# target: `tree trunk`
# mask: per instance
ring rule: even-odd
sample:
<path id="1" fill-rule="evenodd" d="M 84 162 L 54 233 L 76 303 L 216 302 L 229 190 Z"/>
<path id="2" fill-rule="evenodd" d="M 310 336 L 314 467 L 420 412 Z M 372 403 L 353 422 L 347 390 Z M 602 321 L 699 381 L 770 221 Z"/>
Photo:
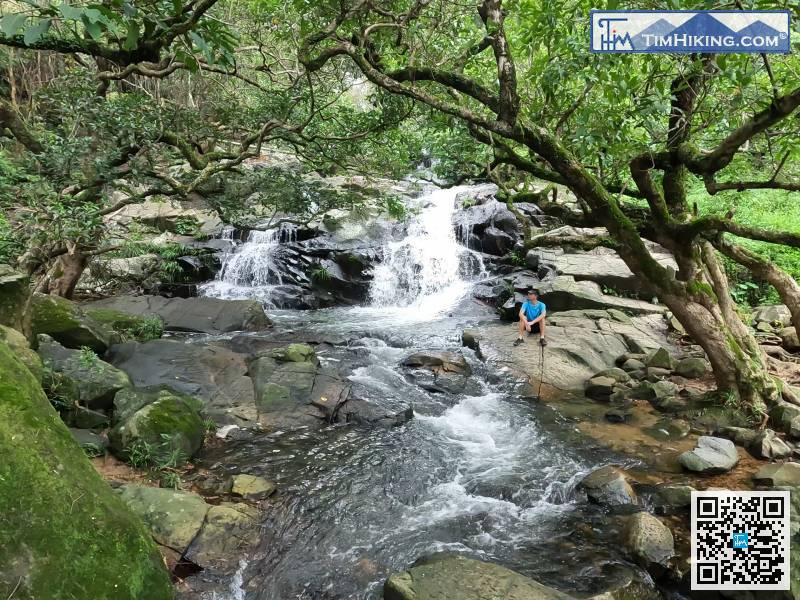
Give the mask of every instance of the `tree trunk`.
<path id="1" fill-rule="evenodd" d="M 56 260 L 54 267 L 51 271 L 49 280 L 47 284 L 49 293 L 67 298 L 71 298 L 78 282 L 88 263 L 88 255 L 75 250 L 74 252 L 60 255 Z"/>

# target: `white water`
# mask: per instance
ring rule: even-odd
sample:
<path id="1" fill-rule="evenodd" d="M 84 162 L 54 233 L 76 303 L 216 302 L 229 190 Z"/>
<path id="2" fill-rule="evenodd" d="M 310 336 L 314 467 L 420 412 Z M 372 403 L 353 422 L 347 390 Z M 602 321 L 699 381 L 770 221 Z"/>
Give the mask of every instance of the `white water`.
<path id="1" fill-rule="evenodd" d="M 432 318 L 450 308 L 468 292 L 474 276 L 483 273 L 483 265 L 480 255 L 471 251 L 459 243 L 453 228 L 456 195 L 471 188 L 465 185 L 451 188 L 436 190 L 421 199 L 422 208 L 419 214 L 412 218 L 405 237 L 401 240 L 387 244 L 384 250 L 384 261 L 374 268 L 370 299 L 373 307 L 394 309 L 401 308 L 402 312 L 420 319 Z"/>
<path id="2" fill-rule="evenodd" d="M 296 237 L 295 229 L 284 226 L 264 231 L 251 231 L 245 242 L 238 245 L 223 258 L 222 266 L 215 280 L 201 286 L 199 290 L 201 295 L 229 299 L 256 299 L 269 303 L 272 290 L 283 283 L 281 271 L 275 261 L 275 255 L 282 243 L 294 241 Z M 229 229 L 223 234 L 223 238 L 232 239 L 233 230 Z"/>

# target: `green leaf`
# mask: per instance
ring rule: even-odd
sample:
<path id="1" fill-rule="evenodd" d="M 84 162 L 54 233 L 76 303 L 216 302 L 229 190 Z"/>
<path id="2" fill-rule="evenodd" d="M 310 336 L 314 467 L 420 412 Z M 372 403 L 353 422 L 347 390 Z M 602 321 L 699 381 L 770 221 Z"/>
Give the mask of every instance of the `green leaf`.
<path id="1" fill-rule="evenodd" d="M 65 2 L 58 6 L 58 10 L 62 17 L 67 20 L 80 20 L 83 14 L 83 10 L 80 8 L 76 8 Z"/>
<path id="2" fill-rule="evenodd" d="M 193 31 L 190 31 L 188 35 L 194 43 L 201 51 L 205 53 L 209 53 L 210 49 L 208 45 L 204 39 L 200 35 Z"/>
<path id="3" fill-rule="evenodd" d="M 23 40 L 26 45 L 31 45 L 37 42 L 50 28 L 52 20 L 48 18 L 39 21 L 25 30 Z"/>
<path id="4" fill-rule="evenodd" d="M 7 38 L 15 35 L 23 25 L 28 16 L 20 12 L 3 16 L 0 20 L 0 30 Z"/>
<path id="5" fill-rule="evenodd" d="M 100 26 L 97 22 L 90 20 L 85 14 L 82 20 L 85 28 L 94 41 L 99 42 L 102 38 L 102 30 Z"/>
<path id="6" fill-rule="evenodd" d="M 122 46 L 124 50 L 132 51 L 137 47 L 139 36 L 139 25 L 135 22 L 130 21 L 126 23 L 127 34 L 125 41 Z"/>

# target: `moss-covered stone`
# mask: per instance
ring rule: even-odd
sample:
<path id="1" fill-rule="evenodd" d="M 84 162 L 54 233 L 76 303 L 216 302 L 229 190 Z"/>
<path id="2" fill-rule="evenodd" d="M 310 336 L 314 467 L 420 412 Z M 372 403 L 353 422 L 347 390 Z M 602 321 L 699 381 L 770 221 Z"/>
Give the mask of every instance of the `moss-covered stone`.
<path id="1" fill-rule="evenodd" d="M 127 388 L 119 390 L 114 399 L 114 421 L 117 423 L 125 421 L 142 408 L 161 399 L 170 398 L 176 398 L 184 402 L 198 413 L 202 412 L 204 405 L 202 400 L 175 390 L 165 385 L 160 385 L 141 388 Z"/>
<path id="2" fill-rule="evenodd" d="M 86 310 L 86 314 L 99 323 L 111 329 L 126 339 L 132 339 L 143 342 L 158 339 L 163 335 L 164 327 L 164 320 L 158 314 L 148 314 L 140 315 L 128 313 L 111 308 L 91 308 Z"/>
<path id="3" fill-rule="evenodd" d="M 39 356 L 30 346 L 27 339 L 21 332 L 9 327 L 0 325 L 0 341 L 5 342 L 14 353 L 32 373 L 37 380 L 41 383 L 43 374 L 43 369 L 42 362 Z"/>
<path id="4" fill-rule="evenodd" d="M 62 391 L 70 390 L 59 395 L 68 399 L 76 393 L 78 402 L 93 409 L 106 409 L 111 407 L 116 393 L 121 389 L 131 386 L 131 381 L 126 373 L 101 360 L 94 354 L 85 350 L 76 350 L 65 348 L 47 336 L 43 335 L 39 337 L 39 353 L 48 371 L 46 385 L 51 389 L 55 382 Z M 56 383 L 52 374 L 61 376 Z"/>
<path id="5" fill-rule="evenodd" d="M 295 343 L 282 348 L 276 348 L 269 353 L 269 356 L 280 362 L 294 362 L 298 363 L 307 362 L 316 362 L 316 356 L 313 348 L 309 344 Z"/>
<path id="6" fill-rule="evenodd" d="M 87 346 L 99 354 L 105 353 L 109 346 L 119 340 L 119 336 L 110 329 L 85 314 L 78 305 L 64 298 L 49 295 L 35 294 L 32 301 L 32 330 L 35 335 L 47 334 L 66 347 L 76 349 Z"/>
<path id="7" fill-rule="evenodd" d="M 29 332 L 29 325 L 26 306 L 30 292 L 29 283 L 29 278 L 25 275 L 16 271 L 6 264 L 0 264 L 0 324 L 17 330 L 28 336 Z"/>
<path id="8" fill-rule="evenodd" d="M 14 600 L 99 598 L 163 600 L 175 594 L 163 561 L 144 526 L 96 473 L 81 449 L 49 403 L 37 381 L 5 343 L 0 344 L 0 505 L 0 590 L 15 590 Z"/>
<path id="9" fill-rule="evenodd" d="M 134 452 L 138 453 L 139 460 L 155 464 L 171 463 L 174 467 L 180 465 L 191 459 L 201 447 L 205 432 L 203 422 L 194 406 L 175 395 L 165 395 L 136 411 L 126 420 L 117 424 L 109 433 L 109 440 L 112 451 L 123 459 L 131 459 Z"/>

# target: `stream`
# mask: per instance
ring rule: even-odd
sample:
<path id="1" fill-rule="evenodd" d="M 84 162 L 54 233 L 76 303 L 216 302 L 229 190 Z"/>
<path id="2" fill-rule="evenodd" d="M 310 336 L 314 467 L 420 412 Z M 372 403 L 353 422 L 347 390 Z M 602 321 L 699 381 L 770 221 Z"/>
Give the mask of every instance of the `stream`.
<path id="1" fill-rule="evenodd" d="M 388 242 L 382 263 L 375 269 L 370 306 L 309 311 L 269 310 L 281 339 L 291 339 L 292 333 L 333 340 L 316 348 L 322 364 L 336 368 L 351 381 L 353 395 L 397 413 L 412 404 L 415 417 L 400 427 L 335 426 L 275 432 L 225 444 L 204 456 L 205 465 L 263 476 L 277 482 L 279 491 L 266 508 L 262 545 L 244 560 L 227 593 L 213 598 L 282 599 L 379 599 L 386 576 L 409 567 L 417 558 L 437 552 L 460 553 L 506 566 L 579 597 L 600 592 L 639 571 L 626 561 L 616 543 L 607 537 L 609 516 L 586 502 L 574 488 L 583 473 L 616 457 L 583 440 L 554 410 L 514 396 L 511 378 L 502 370 L 478 360 L 471 350 L 461 348 L 462 329 L 495 316 L 469 297 L 472 283 L 485 276 L 480 256 L 461 245 L 453 229 L 454 198 L 465 187 L 435 191 L 423 199 L 421 212 L 412 217 L 405 238 Z M 417 350 L 463 350 L 473 373 L 463 394 L 429 392 L 409 378 L 399 361 Z M 234 267 L 222 271 L 230 277 L 209 285 L 212 295 L 268 299 L 270 267 L 257 261 L 267 260 L 277 237 L 260 236 L 238 251 L 250 255 L 233 259 Z M 258 271 L 254 282 L 241 275 L 243 263 Z M 254 259 L 252 243 L 267 250 Z"/>

